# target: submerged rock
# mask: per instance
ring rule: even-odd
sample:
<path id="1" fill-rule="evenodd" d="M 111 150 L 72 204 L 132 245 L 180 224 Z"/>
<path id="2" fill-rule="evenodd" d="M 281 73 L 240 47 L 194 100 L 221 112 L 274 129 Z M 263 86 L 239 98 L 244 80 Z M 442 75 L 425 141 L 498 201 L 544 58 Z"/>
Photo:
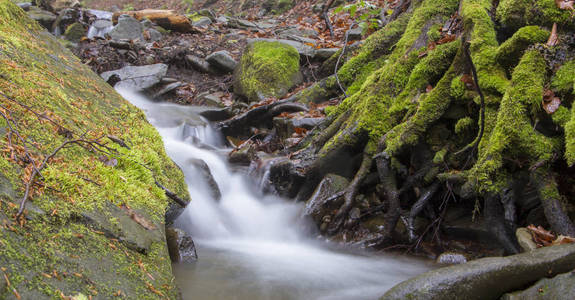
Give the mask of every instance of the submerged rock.
<path id="1" fill-rule="evenodd" d="M 478 259 L 467 263 L 438 269 L 422 274 L 397 285 L 384 294 L 381 299 L 389 300 L 394 299 L 497 299 L 505 293 L 519 289 L 532 282 L 544 277 L 571 271 L 575 268 L 575 244 L 564 245 L 541 248 L 530 252 L 504 257 L 494 257 Z"/>
<path id="2" fill-rule="evenodd" d="M 239 65 L 234 73 L 234 92 L 246 98 L 249 102 L 262 100 L 271 97 L 280 98 L 288 93 L 290 89 L 302 81 L 302 76 L 300 72 L 299 57 L 296 49 L 291 46 L 276 42 L 258 41 L 247 46 L 241 58 Z"/>
<path id="3" fill-rule="evenodd" d="M 194 243 L 191 236 L 182 230 L 177 228 L 170 227 L 166 229 L 166 235 L 169 254 L 172 262 L 177 263 L 192 263 L 197 261 L 197 254 Z"/>
<path id="4" fill-rule="evenodd" d="M 116 84 L 116 87 L 131 88 L 139 90 L 143 90 L 151 87 L 159 83 L 166 74 L 168 69 L 168 66 L 164 64 L 152 64 L 154 65 L 136 66 L 128 66 L 121 69 L 105 72 L 100 75 L 104 80 L 108 80 L 114 74 L 120 77 L 121 81 Z"/>

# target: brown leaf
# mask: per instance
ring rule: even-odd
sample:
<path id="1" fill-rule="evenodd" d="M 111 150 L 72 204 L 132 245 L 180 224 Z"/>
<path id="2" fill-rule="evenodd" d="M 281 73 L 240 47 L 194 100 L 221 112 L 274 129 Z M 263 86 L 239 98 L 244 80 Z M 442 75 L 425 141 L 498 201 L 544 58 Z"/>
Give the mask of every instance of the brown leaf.
<path id="1" fill-rule="evenodd" d="M 567 236 L 560 235 L 553 241 L 553 245 L 559 245 L 566 244 L 575 243 L 575 238 Z"/>
<path id="2" fill-rule="evenodd" d="M 557 97 L 553 97 L 551 101 L 545 102 L 545 99 L 542 105 L 544 109 L 548 114 L 552 114 L 559 108 L 561 104 L 561 100 Z"/>
<path id="3" fill-rule="evenodd" d="M 549 231 L 545 230 L 543 227 L 539 226 L 535 227 L 534 225 L 530 225 L 526 227 L 531 233 L 532 237 L 534 241 L 539 247 L 551 245 L 556 238 L 554 234 L 553 234 Z"/>
<path id="4" fill-rule="evenodd" d="M 141 225 L 148 230 L 152 230 L 156 229 L 156 226 L 150 221 L 143 216 L 139 214 L 132 209 L 124 205 L 122 205 L 122 209 L 129 215 L 132 220 Z"/>
<path id="5" fill-rule="evenodd" d="M 575 0 L 555 0 L 555 2 L 557 6 L 559 9 L 568 10 L 574 10 L 574 8 Z"/>
<path id="6" fill-rule="evenodd" d="M 551 46 L 550 47 L 557 45 L 559 41 L 557 34 L 557 24 L 555 23 L 554 22 L 551 33 L 547 42 L 547 46 Z"/>

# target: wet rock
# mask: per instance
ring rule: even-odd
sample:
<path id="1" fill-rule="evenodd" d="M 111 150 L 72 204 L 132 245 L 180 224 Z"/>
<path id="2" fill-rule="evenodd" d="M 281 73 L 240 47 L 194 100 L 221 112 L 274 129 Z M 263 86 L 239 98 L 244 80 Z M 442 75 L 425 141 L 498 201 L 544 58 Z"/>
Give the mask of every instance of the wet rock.
<path id="1" fill-rule="evenodd" d="M 255 144 L 250 140 L 245 142 L 235 149 L 229 153 L 228 157 L 228 161 L 233 164 L 249 166 L 252 160 L 257 157 L 257 151 L 255 148 Z"/>
<path id="2" fill-rule="evenodd" d="M 334 199 L 329 199 L 334 195 L 344 190 L 348 186 L 349 182 L 347 179 L 341 176 L 333 174 L 326 174 L 311 196 L 307 201 L 304 211 L 305 215 L 311 216 L 315 223 L 318 224 L 326 223 L 324 216 L 328 215 L 333 211 L 338 209 L 341 205 L 341 197 Z"/>
<path id="3" fill-rule="evenodd" d="M 44 10 L 34 6 L 30 7 L 27 13 L 30 18 L 36 21 L 45 28 L 49 30 L 52 30 L 52 26 L 55 21 L 57 17 L 54 13 Z"/>
<path id="4" fill-rule="evenodd" d="M 178 88 L 184 85 L 183 84 L 182 82 L 172 82 L 174 83 L 170 83 L 163 87 L 157 92 L 153 95 L 153 98 L 158 98 L 166 95 L 174 91 Z"/>
<path id="5" fill-rule="evenodd" d="M 427 272 L 401 283 L 386 292 L 381 299 L 389 300 L 396 299 L 497 299 L 505 293 L 513 291 L 544 277 L 572 271 L 575 267 L 575 244 L 564 245 L 540 248 L 529 252 L 505 257 L 494 257 L 479 259 L 463 264 L 442 268 Z"/>
<path id="6" fill-rule="evenodd" d="M 195 70 L 204 73 L 211 73 L 212 69 L 211 71 L 210 65 L 207 61 L 203 59 L 193 55 L 186 55 L 185 58 L 186 62 L 190 64 Z"/>
<path id="7" fill-rule="evenodd" d="M 305 178 L 296 168 L 292 161 L 285 157 L 275 157 L 273 158 L 265 158 L 261 159 L 263 167 L 259 171 L 259 176 L 261 180 L 260 184 L 261 190 L 267 193 L 273 193 L 283 197 L 292 198 L 296 196 L 305 179 Z"/>
<path id="8" fill-rule="evenodd" d="M 230 111 L 230 108 L 208 108 L 204 110 L 199 114 L 208 120 L 213 122 L 225 120 L 230 118 L 232 115 Z"/>
<path id="9" fill-rule="evenodd" d="M 217 70 L 224 73 L 229 73 L 233 72 L 236 67 L 237 63 L 232 57 L 228 51 L 222 50 L 223 51 L 218 51 L 211 54 L 206 57 L 206 61 Z"/>
<path id="10" fill-rule="evenodd" d="M 516 231 L 516 236 L 519 244 L 523 251 L 527 252 L 536 249 L 537 247 L 536 243 L 533 240 L 531 234 L 527 228 L 518 228 Z"/>
<path id="11" fill-rule="evenodd" d="M 446 252 L 441 254 L 440 254 L 438 258 L 436 260 L 437 263 L 442 264 L 454 265 L 455 264 L 462 264 L 467 262 L 467 258 L 463 254 L 450 252 Z"/>
<path id="12" fill-rule="evenodd" d="M 253 43 L 262 41 L 269 42 L 276 42 L 293 47 L 296 49 L 300 56 L 304 58 L 306 57 L 310 59 L 313 59 L 316 53 L 316 50 L 312 47 L 303 43 L 296 41 L 284 39 L 257 38 L 253 39 L 247 39 L 248 45 Z"/>
<path id="13" fill-rule="evenodd" d="M 300 72 L 299 57 L 297 50 L 293 47 L 279 42 L 261 41 L 250 43 L 245 49 L 240 62 L 234 73 L 234 92 L 243 97 L 249 102 L 256 102 L 271 97 L 281 98 L 293 87 L 302 82 L 302 76 Z"/>
<path id="14" fill-rule="evenodd" d="M 166 237 L 168 248 L 169 254 L 172 262 L 177 263 L 192 263 L 197 261 L 197 254 L 194 243 L 191 236 L 187 235 L 183 230 L 176 228 L 171 227 L 166 229 Z"/>
<path id="15" fill-rule="evenodd" d="M 200 174 L 206 181 L 210 190 L 210 193 L 214 200 L 219 201 L 221 198 L 221 192 L 218 185 L 213 176 L 209 167 L 206 162 L 200 159 L 191 159 L 187 161 L 196 168 Z"/>
<path id="16" fill-rule="evenodd" d="M 99 20 L 94 21 L 89 30 L 87 36 L 89 38 L 93 38 L 97 37 L 104 38 L 114 27 L 112 21 L 103 19 L 99 19 Z"/>
<path id="17" fill-rule="evenodd" d="M 117 70 L 105 72 L 100 75 L 104 80 L 108 80 L 108 78 L 114 74 L 118 75 L 120 77 L 121 81 L 117 83 L 116 87 L 133 88 L 139 90 L 143 90 L 151 87 L 159 83 L 166 74 L 168 69 L 168 66 L 164 64 L 152 64 L 154 65 L 136 66 L 128 66 Z"/>
<path id="18" fill-rule="evenodd" d="M 86 35 L 87 31 L 85 27 L 80 23 L 73 23 L 72 25 L 68 26 L 64 34 L 64 37 L 68 40 L 75 43 L 80 42 L 82 38 Z"/>
<path id="19" fill-rule="evenodd" d="M 501 297 L 501 300 L 529 300 L 538 299 L 542 300 L 547 299 L 575 299 L 575 272 L 563 273 L 552 278 L 544 278 L 540 280 L 532 286 L 522 291 L 515 292 L 506 294 Z"/>
<path id="20" fill-rule="evenodd" d="M 176 220 L 183 212 L 186 208 L 172 201 L 168 205 L 168 207 L 165 214 L 165 222 L 166 226 L 169 226 L 173 224 Z"/>
<path id="21" fill-rule="evenodd" d="M 143 31 L 145 27 L 136 19 L 127 15 L 121 15 L 118 19 L 118 24 L 107 34 L 114 40 L 137 40 L 144 41 Z"/>
<path id="22" fill-rule="evenodd" d="M 94 227 L 96 230 L 104 232 L 108 236 L 117 239 L 131 249 L 143 253 L 148 253 L 153 242 L 159 242 L 163 241 L 163 234 L 161 231 L 162 226 L 158 226 L 158 224 L 154 224 L 147 218 L 133 211 L 128 212 L 118 207 L 111 203 L 106 201 L 102 207 L 91 211 L 87 211 L 82 213 L 83 220 L 88 224 Z"/>
<path id="23" fill-rule="evenodd" d="M 212 20 L 208 17 L 206 17 L 204 16 L 193 22 L 192 23 L 193 26 L 198 27 L 206 27 L 211 24 L 212 24 Z"/>
<path id="24" fill-rule="evenodd" d="M 210 93 L 206 92 L 201 94 L 197 96 L 197 98 L 200 102 L 202 105 L 214 107 L 224 107 L 222 100 L 223 93 L 222 92 Z"/>

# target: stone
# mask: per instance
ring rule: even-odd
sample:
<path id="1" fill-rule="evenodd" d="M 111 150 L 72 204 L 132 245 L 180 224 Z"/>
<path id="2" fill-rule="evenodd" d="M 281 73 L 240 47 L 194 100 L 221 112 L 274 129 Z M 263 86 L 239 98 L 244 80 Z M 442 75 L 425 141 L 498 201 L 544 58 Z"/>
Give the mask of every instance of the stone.
<path id="1" fill-rule="evenodd" d="M 51 30 L 56 36 L 60 36 L 66 29 L 70 25 L 75 23 L 79 23 L 80 17 L 80 11 L 76 9 L 67 8 L 60 11 L 57 18 L 54 22 Z"/>
<path id="2" fill-rule="evenodd" d="M 206 61 L 212 66 L 219 71 L 225 73 L 229 73 L 233 72 L 237 65 L 237 62 L 234 60 L 229 52 L 225 50 L 221 50 L 223 51 L 218 51 L 211 54 L 206 57 Z"/>
<path id="3" fill-rule="evenodd" d="M 361 40 L 362 38 L 362 29 L 359 27 L 355 27 L 355 28 L 348 30 L 346 33 L 349 42 L 350 41 Z"/>
<path id="4" fill-rule="evenodd" d="M 121 15 L 118 19 L 118 24 L 107 34 L 114 40 L 137 40 L 144 41 L 143 31 L 145 27 L 136 19 L 127 15 Z"/>
<path id="5" fill-rule="evenodd" d="M 121 69 L 105 72 L 100 75 L 106 82 L 114 73 L 120 77 L 121 81 L 116 84 L 116 87 L 129 88 L 140 90 L 144 90 L 153 86 L 160 82 L 162 78 L 167 74 L 168 66 L 164 64 L 152 64 L 154 65 L 136 66 L 128 66 Z"/>
<path id="6" fill-rule="evenodd" d="M 288 27 L 284 29 L 282 26 L 277 32 L 278 35 L 281 39 L 285 36 L 298 36 L 308 38 L 316 38 L 318 37 L 318 33 L 316 30 L 307 28 Z"/>
<path id="7" fill-rule="evenodd" d="M 341 205 L 342 197 L 338 197 L 334 199 L 329 199 L 334 195 L 344 190 L 349 185 L 349 181 L 344 177 L 334 174 L 326 174 L 314 191 L 311 197 L 306 202 L 304 210 L 304 214 L 311 217 L 317 225 L 325 224 L 324 216 L 328 215 L 333 211 L 338 209 Z"/>
<path id="8" fill-rule="evenodd" d="M 467 258 L 463 254 L 450 252 L 445 252 L 441 254 L 440 254 L 436 260 L 437 263 L 442 264 L 446 264 L 450 265 L 457 264 L 462 264 L 467 262 Z"/>
<path id="9" fill-rule="evenodd" d="M 212 20 L 208 17 L 202 16 L 197 20 L 192 22 L 192 25 L 196 27 L 206 27 L 211 24 L 212 24 Z"/>
<path id="10" fill-rule="evenodd" d="M 230 118 L 232 115 L 230 111 L 230 108 L 226 107 L 227 108 L 212 108 L 210 107 L 200 112 L 200 115 L 205 118 L 209 121 L 214 122 L 225 120 Z"/>
<path id="11" fill-rule="evenodd" d="M 249 166 L 252 160 L 257 156 L 254 141 L 248 140 L 233 150 L 228 154 L 228 161 L 233 164 L 243 165 L 245 166 Z"/>
<path id="12" fill-rule="evenodd" d="M 257 25 L 253 22 L 246 20 L 235 18 L 227 18 L 227 24 L 229 27 L 241 29 L 256 28 L 257 28 Z"/>
<path id="13" fill-rule="evenodd" d="M 328 59 L 338 52 L 339 50 L 339 48 L 322 48 L 317 50 L 316 49 L 314 58 L 319 61 L 324 61 Z"/>
<path id="14" fill-rule="evenodd" d="M 484 258 L 457 265 L 441 268 L 427 272 L 405 281 L 395 286 L 384 294 L 380 299 L 390 300 L 397 299 L 497 299 L 505 293 L 514 291 L 542 278 L 572 271 L 575 267 L 575 244 L 561 245 L 541 248 L 529 252 L 503 257 L 494 257 Z"/>
<path id="15" fill-rule="evenodd" d="M 158 98 L 170 93 L 180 87 L 184 85 L 182 82 L 172 82 L 174 83 L 170 83 L 163 87 L 157 92 L 153 95 L 153 98 Z"/>
<path id="16" fill-rule="evenodd" d="M 85 27 L 80 23 L 74 23 L 67 27 L 67 28 L 64 34 L 64 37 L 68 40 L 75 43 L 80 42 L 82 38 L 86 35 L 87 32 Z"/>
<path id="17" fill-rule="evenodd" d="M 144 31 L 147 32 L 147 39 L 149 42 L 153 42 L 160 41 L 162 38 L 162 33 L 154 28 L 149 28 Z"/>
<path id="18" fill-rule="evenodd" d="M 186 55 L 185 57 L 185 61 L 191 65 L 194 70 L 204 73 L 211 73 L 212 69 L 211 71 L 210 65 L 208 62 L 201 58 L 193 55 Z"/>
<path id="19" fill-rule="evenodd" d="M 537 249 L 537 244 L 533 241 L 532 236 L 528 229 L 526 228 L 521 227 L 516 230 L 516 236 L 519 244 L 523 251 L 527 252 L 530 251 Z"/>
<path id="20" fill-rule="evenodd" d="M 501 300 L 534 300 L 541 299 L 539 300 L 550 299 L 575 299 L 575 272 L 563 273 L 552 278 L 543 278 L 530 287 L 524 290 L 506 294 L 501 297 Z"/>
<path id="21" fill-rule="evenodd" d="M 295 132 L 295 128 L 302 128 L 307 130 L 311 130 L 320 123 L 325 118 L 295 118 L 275 117 L 273 120 L 274 128 L 276 128 L 278 135 L 283 139 L 289 138 Z"/>
<path id="22" fill-rule="evenodd" d="M 201 94 L 197 96 L 197 98 L 201 104 L 202 105 L 213 107 L 224 107 L 224 105 L 221 99 L 222 98 L 224 94 L 221 92 L 211 93 L 207 92 Z"/>
<path id="23" fill-rule="evenodd" d="M 25 11 L 28 11 L 32 5 L 32 3 L 30 2 L 20 2 L 22 3 L 17 3 L 18 6 Z"/>
<path id="24" fill-rule="evenodd" d="M 52 30 L 52 26 L 55 21 L 57 17 L 54 13 L 44 10 L 34 6 L 31 6 L 27 12 L 28 16 L 32 19 L 36 21 L 42 26 L 47 29 L 51 31 Z"/>
<path id="25" fill-rule="evenodd" d="M 192 263 L 198 260 L 197 254 L 194 243 L 191 236 L 182 230 L 174 227 L 170 227 L 166 229 L 166 236 L 169 254 L 172 262 L 177 263 Z"/>
<path id="26" fill-rule="evenodd" d="M 35 0 L 36 6 L 46 9 L 53 12 L 58 12 L 64 9 L 69 8 L 79 8 L 81 5 L 79 1 L 77 0 Z"/>
<path id="27" fill-rule="evenodd" d="M 221 197 L 221 192 L 218 185 L 213 176 L 209 167 L 206 162 L 200 159 L 191 159 L 187 162 L 196 168 L 202 178 L 204 178 L 208 186 L 210 194 L 215 201 L 220 201 Z"/>
<path id="28" fill-rule="evenodd" d="M 290 89 L 301 83 L 303 78 L 300 69 L 300 61 L 297 49 L 289 45 L 282 43 L 262 40 L 248 44 L 234 73 L 234 93 L 241 96 L 249 102 L 257 102 L 271 97 L 280 98 L 286 95 Z"/>

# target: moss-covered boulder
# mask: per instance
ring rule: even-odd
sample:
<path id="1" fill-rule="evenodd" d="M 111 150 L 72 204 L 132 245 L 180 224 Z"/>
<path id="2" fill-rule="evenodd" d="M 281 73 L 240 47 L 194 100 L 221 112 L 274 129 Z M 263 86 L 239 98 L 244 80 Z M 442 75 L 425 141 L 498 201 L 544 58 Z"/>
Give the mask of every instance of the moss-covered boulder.
<path id="1" fill-rule="evenodd" d="M 298 52 L 294 47 L 277 42 L 260 41 L 256 41 L 247 46 L 241 58 L 239 66 L 236 69 L 234 75 L 234 92 L 239 95 L 244 97 L 249 101 L 259 101 L 271 97 L 281 98 L 292 88 L 301 82 L 302 78 L 300 71 L 299 56 Z"/>
<path id="2" fill-rule="evenodd" d="M 177 298 L 164 233 L 164 215 L 169 202 L 163 190 L 154 185 L 156 181 L 182 197 L 188 195 L 181 171 L 166 155 L 159 134 L 146 120 L 142 112 L 127 102 L 61 44 L 9 0 L 0 0 L 0 252 L 1 278 L 9 279 L 0 284 L 0 299 L 40 299 L 82 295 L 96 299 L 109 299 L 119 295 L 129 299 Z M 40 168 L 43 161 L 65 142 L 73 140 L 48 160 L 31 187 L 30 197 L 22 219 L 15 218 L 28 181 L 35 167 Z"/>

